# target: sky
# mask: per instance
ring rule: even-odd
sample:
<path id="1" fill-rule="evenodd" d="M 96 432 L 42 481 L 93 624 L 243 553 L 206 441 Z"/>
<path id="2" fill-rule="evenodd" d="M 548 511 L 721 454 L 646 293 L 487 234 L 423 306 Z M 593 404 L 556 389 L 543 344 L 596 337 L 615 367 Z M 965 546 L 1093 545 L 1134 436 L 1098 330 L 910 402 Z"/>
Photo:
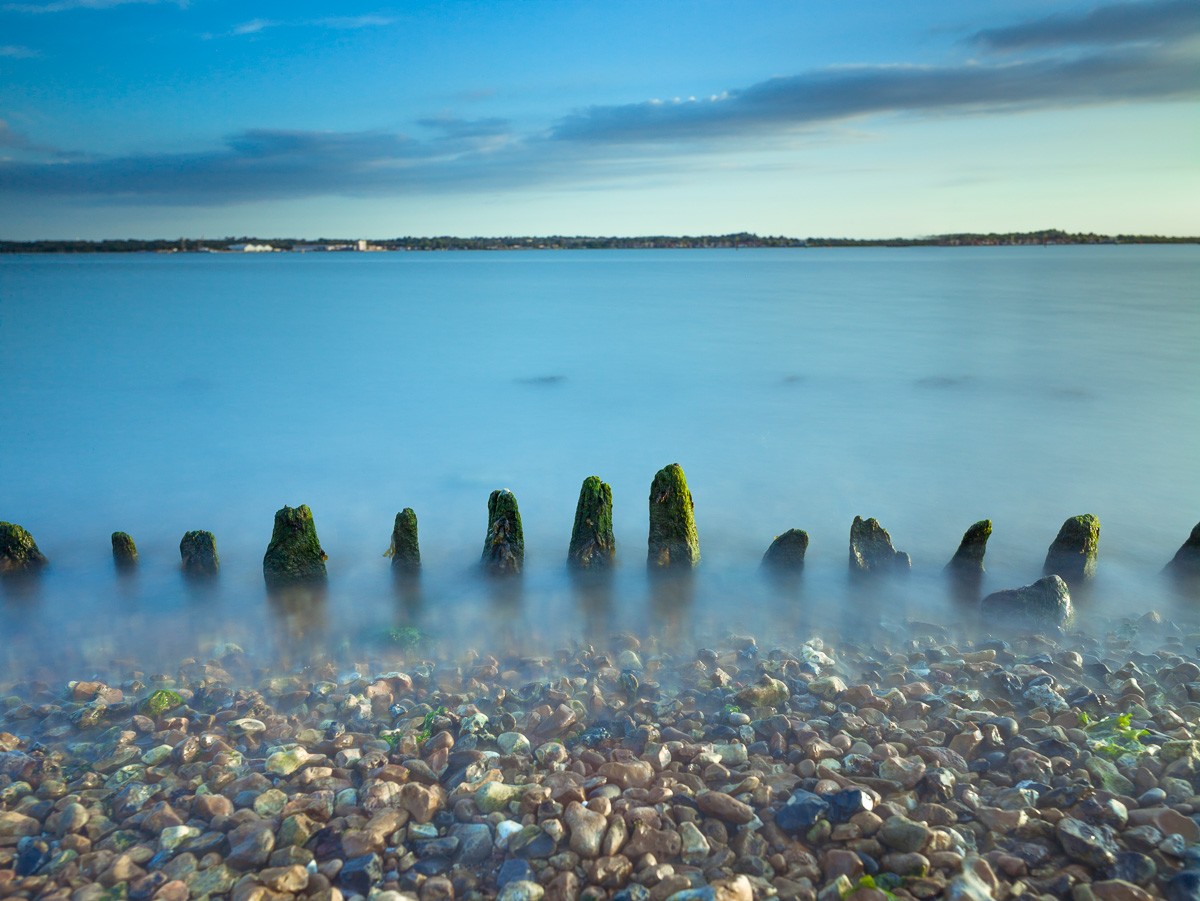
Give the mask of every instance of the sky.
<path id="1" fill-rule="evenodd" d="M 505 2 L 251 3 L 220 0 L 0 0 L 0 238 L 12 240 L 130 237 L 334 237 L 715 234 L 882 237 L 1055 228 L 1111 234 L 1200 235 L 1200 0 L 1076 1 L 1072 0 L 974 0 L 970 3 L 880 0 L 659 0 L 509 0 Z"/>

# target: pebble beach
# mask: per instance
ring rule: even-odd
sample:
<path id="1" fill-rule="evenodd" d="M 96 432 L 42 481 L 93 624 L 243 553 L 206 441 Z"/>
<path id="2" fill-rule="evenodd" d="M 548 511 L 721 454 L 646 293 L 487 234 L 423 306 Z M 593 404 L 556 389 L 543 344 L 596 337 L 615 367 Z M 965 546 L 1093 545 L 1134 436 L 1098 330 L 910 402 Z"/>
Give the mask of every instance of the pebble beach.
<path id="1" fill-rule="evenodd" d="M 534 653 L 409 638 L 407 645 L 269 666 L 228 643 L 158 674 L 119 662 L 101 679 L 11 682 L 0 685 L 0 896 L 81 901 L 163 899 L 442 901 L 753 901 L 764 899 L 1180 899 L 1200 897 L 1200 661 L 1197 636 L 1154 611 L 1139 616 L 1089 622 L 1088 631 L 1016 631 L 1002 636 L 926 622 L 777 639 L 729 632 L 706 643 L 623 634 Z"/>

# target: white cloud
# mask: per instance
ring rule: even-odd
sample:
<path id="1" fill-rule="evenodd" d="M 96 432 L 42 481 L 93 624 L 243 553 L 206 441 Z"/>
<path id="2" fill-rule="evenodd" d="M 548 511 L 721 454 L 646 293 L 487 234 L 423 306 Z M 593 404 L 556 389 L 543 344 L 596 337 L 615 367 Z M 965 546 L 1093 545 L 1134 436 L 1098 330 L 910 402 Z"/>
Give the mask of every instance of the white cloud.
<path id="1" fill-rule="evenodd" d="M 0 45 L 0 58 L 26 59 L 40 56 L 39 52 L 30 48 L 18 45 Z"/>
<path id="2" fill-rule="evenodd" d="M 189 0 L 51 0 L 51 2 L 37 3 L 8 3 L 0 7 L 4 12 L 12 12 L 34 14 L 56 13 L 83 9 L 92 10 L 101 10 L 126 5 L 171 5 L 182 9 L 187 7 Z"/>

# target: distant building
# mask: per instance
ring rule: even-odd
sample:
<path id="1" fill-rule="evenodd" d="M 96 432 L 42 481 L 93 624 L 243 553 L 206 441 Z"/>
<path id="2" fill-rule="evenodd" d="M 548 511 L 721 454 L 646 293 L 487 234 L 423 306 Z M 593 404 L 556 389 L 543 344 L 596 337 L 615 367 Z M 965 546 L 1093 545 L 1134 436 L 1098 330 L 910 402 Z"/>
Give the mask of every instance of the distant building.
<path id="1" fill-rule="evenodd" d="M 357 242 L 357 247 L 358 251 L 363 252 L 368 251 L 368 241 L 365 239 L 359 239 Z"/>
<path id="2" fill-rule="evenodd" d="M 277 249 L 268 244 L 259 244 L 248 243 L 244 244 L 233 244 L 229 246 L 230 251 L 251 253 L 266 252 L 273 252 Z"/>

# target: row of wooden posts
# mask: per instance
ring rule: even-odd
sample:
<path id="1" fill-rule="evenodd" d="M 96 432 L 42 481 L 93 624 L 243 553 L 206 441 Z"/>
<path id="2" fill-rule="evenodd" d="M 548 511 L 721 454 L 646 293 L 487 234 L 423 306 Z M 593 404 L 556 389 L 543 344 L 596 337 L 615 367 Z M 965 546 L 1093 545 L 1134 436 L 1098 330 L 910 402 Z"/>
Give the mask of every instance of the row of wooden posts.
<path id="1" fill-rule="evenodd" d="M 693 513 L 694 503 L 680 464 L 671 464 L 654 475 L 649 498 L 648 566 L 653 570 L 690 570 L 700 562 L 700 547 Z M 275 514 L 272 537 L 264 558 L 264 577 L 270 588 L 325 578 L 326 555 L 319 542 L 310 508 L 285 506 Z M 590 476 L 582 483 L 567 558 L 569 567 L 578 571 L 602 571 L 614 566 L 616 550 L 612 524 L 612 490 L 598 476 Z M 488 526 L 482 556 L 483 570 L 494 575 L 518 575 L 524 566 L 524 538 L 517 501 L 511 490 L 493 490 L 488 501 Z M 1048 551 L 1043 570 L 1075 585 L 1091 579 L 1095 572 L 1100 527 L 1097 517 L 1087 513 L 1066 520 Z M 888 532 L 873 518 L 855 517 L 850 531 L 849 568 L 857 574 L 906 571 L 912 567 L 908 553 L 894 549 Z M 36 572 L 48 562 L 27 531 L 14 524 L 0 523 L 0 573 Z M 992 522 L 983 519 L 969 528 L 945 571 L 965 583 L 979 581 Z M 389 554 L 396 574 L 416 574 L 421 568 L 416 513 L 408 507 L 396 515 Z M 214 535 L 207 531 L 188 531 L 179 543 L 183 570 L 190 576 L 213 576 L 220 569 Z M 803 566 L 809 535 L 800 529 L 791 529 L 776 537 L 763 556 L 764 565 L 780 573 L 798 572 Z M 1200 577 L 1200 527 L 1198 523 L 1166 569 L 1182 576 Z M 112 534 L 112 550 L 117 569 L 130 570 L 137 566 L 138 554 L 134 540 L 123 531 Z"/>

